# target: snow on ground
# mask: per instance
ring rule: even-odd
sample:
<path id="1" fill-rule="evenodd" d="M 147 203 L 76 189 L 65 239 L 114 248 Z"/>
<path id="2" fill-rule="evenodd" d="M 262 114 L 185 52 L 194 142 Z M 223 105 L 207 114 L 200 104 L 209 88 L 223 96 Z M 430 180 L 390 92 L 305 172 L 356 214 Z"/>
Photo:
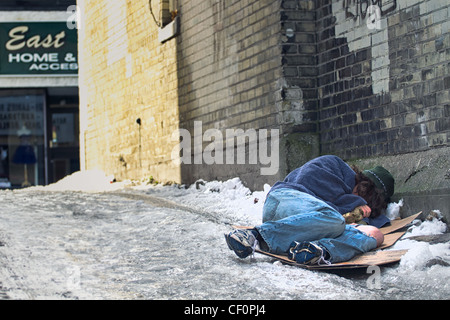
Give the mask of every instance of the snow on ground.
<path id="1" fill-rule="evenodd" d="M 381 275 L 381 288 L 369 289 L 366 284 L 367 275 L 346 277 L 320 272 L 315 272 L 274 263 L 268 257 L 258 256 L 254 259 L 239 260 L 226 246 L 223 233 L 231 230 L 231 225 L 256 225 L 261 223 L 263 205 L 270 186 L 265 184 L 264 190 L 252 192 L 237 178 L 221 182 L 200 180 L 190 186 L 148 184 L 134 181 L 112 182 L 113 177 L 98 171 L 76 172 L 52 185 L 33 187 L 22 190 L 0 192 L 0 200 L 4 202 L 4 209 L 0 214 L 0 243 L 4 233 L 11 246 L 0 246 L 0 263 L 3 251 L 8 262 L 20 268 L 3 271 L 6 275 L 11 274 L 29 286 L 42 287 L 41 279 L 47 279 L 55 288 L 53 292 L 60 290 L 62 279 L 75 261 L 81 271 L 82 289 L 90 285 L 88 292 L 72 290 L 67 297 L 90 298 L 115 298 L 121 295 L 151 299 L 367 299 L 448 299 L 450 292 L 450 242 L 434 244 L 412 240 L 407 237 L 444 233 L 447 226 L 437 219 L 422 222 L 416 221 L 409 231 L 392 249 L 410 249 L 398 265 L 384 268 Z M 120 198 L 118 194 L 158 197 L 205 214 L 199 215 L 168 208 L 155 208 L 143 201 Z M 388 214 L 396 218 L 402 203 L 392 204 Z M 51 256 L 57 260 L 53 264 L 59 266 L 54 275 L 44 271 L 52 265 Z M 0 286 L 9 284 L 0 271 Z M 40 262 L 36 260 L 39 255 L 51 257 Z M 24 233 L 33 240 L 32 244 L 23 239 Z M 35 260 L 27 259 L 32 252 Z M 10 283 L 11 288 L 20 284 Z M 204 220 L 205 216 L 215 218 Z M 66 262 L 68 254 L 71 260 Z"/>
<path id="2" fill-rule="evenodd" d="M 239 178 L 234 178 L 224 182 L 217 181 L 207 182 L 203 180 L 199 180 L 190 186 L 176 185 L 163 186 L 162 184 L 148 184 L 136 181 L 113 182 L 114 177 L 106 174 L 99 170 L 86 170 L 88 171 L 76 172 L 66 177 L 55 183 L 45 186 L 30 187 L 28 190 L 44 191 L 77 191 L 93 193 L 98 192 L 107 192 L 121 190 L 136 192 L 142 192 L 174 201 L 199 210 L 211 212 L 224 219 L 230 221 L 235 224 L 239 223 L 248 225 L 261 223 L 262 210 L 265 198 L 270 189 L 269 185 L 264 185 L 264 191 L 257 191 L 252 193 L 248 188 L 243 185 Z"/>

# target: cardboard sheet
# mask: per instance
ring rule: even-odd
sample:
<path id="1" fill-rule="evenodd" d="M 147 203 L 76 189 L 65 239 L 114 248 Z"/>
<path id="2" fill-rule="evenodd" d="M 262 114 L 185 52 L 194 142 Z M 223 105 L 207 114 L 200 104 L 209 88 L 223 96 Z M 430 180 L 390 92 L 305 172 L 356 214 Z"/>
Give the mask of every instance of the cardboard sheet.
<path id="1" fill-rule="evenodd" d="M 365 268 L 376 265 L 378 266 L 398 262 L 401 258 L 408 250 L 389 250 L 385 251 L 374 251 L 359 255 L 352 259 L 348 261 L 335 264 L 320 266 L 311 266 L 310 269 L 317 270 L 347 269 L 352 268 Z"/>
<path id="2" fill-rule="evenodd" d="M 390 247 L 396 243 L 405 233 L 404 231 L 399 231 L 401 232 L 396 232 L 388 234 L 384 236 L 384 240 L 381 246 L 375 249 L 377 250 L 381 250 Z"/>
<path id="3" fill-rule="evenodd" d="M 419 212 L 419 213 L 412 215 L 403 219 L 397 220 L 393 220 L 391 221 L 391 225 L 386 227 L 380 228 L 380 229 L 384 235 L 385 233 L 385 235 L 400 229 L 406 226 L 414 220 L 418 218 L 422 212 Z"/>
<path id="4" fill-rule="evenodd" d="M 401 257 L 408 251 L 406 250 L 399 250 L 377 251 L 373 251 L 363 254 L 359 255 L 348 261 L 334 264 L 326 265 L 314 265 L 308 266 L 297 263 L 289 259 L 285 256 L 276 255 L 268 253 L 263 251 L 257 250 L 256 252 L 260 253 L 264 255 L 269 256 L 285 264 L 291 265 L 311 270 L 338 270 L 349 269 L 366 268 L 370 266 L 379 265 L 377 266 L 393 263 L 400 261 Z"/>

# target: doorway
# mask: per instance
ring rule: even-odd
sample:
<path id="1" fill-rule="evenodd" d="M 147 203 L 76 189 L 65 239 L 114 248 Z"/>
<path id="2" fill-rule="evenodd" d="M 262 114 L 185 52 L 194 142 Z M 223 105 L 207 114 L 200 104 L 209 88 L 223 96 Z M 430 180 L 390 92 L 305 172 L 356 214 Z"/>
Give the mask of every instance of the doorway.
<path id="1" fill-rule="evenodd" d="M 79 109 L 78 88 L 68 88 L 49 88 L 47 99 L 47 155 L 48 167 L 47 174 L 48 184 L 56 182 L 68 175 L 80 170 L 79 153 Z"/>

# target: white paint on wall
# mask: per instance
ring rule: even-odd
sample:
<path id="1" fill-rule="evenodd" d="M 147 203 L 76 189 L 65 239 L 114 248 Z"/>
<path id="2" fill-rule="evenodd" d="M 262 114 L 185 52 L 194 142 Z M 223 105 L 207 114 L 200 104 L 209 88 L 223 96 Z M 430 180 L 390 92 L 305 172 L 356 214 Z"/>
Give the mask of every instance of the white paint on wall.
<path id="1" fill-rule="evenodd" d="M 385 92 L 389 92 L 389 67 L 390 63 L 389 56 L 388 27 L 386 17 L 376 16 L 376 20 L 374 24 L 368 22 L 371 12 L 367 13 L 364 19 L 359 15 L 355 18 L 346 18 L 346 11 L 343 4 L 355 5 L 353 12 L 356 14 L 358 9 L 357 1 L 333 1 L 332 6 L 333 13 L 336 18 L 336 37 L 346 37 L 350 52 L 355 52 L 364 48 L 372 47 L 372 88 L 374 94 L 379 94 Z"/>

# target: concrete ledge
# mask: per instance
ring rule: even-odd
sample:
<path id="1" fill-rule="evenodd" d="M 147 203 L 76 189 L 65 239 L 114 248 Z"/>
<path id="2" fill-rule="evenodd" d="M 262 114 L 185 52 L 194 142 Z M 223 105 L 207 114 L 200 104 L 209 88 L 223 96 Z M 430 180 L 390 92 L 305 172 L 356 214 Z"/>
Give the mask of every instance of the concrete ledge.
<path id="1" fill-rule="evenodd" d="M 179 34 L 179 18 L 175 16 L 175 19 L 171 22 L 162 28 L 160 28 L 158 34 L 158 38 L 159 42 L 163 43 L 171 39 Z"/>
<path id="2" fill-rule="evenodd" d="M 450 147 L 445 147 L 426 151 L 390 156 L 376 157 L 351 161 L 349 163 L 354 164 L 363 169 L 367 169 L 379 165 L 383 166 L 391 172 L 396 180 L 395 189 L 395 193 L 392 200 L 396 202 L 404 198 L 404 207 L 402 211 L 403 217 L 411 215 L 420 211 L 424 212 L 422 217 L 424 217 L 432 210 L 440 210 L 447 222 L 450 223 Z"/>
<path id="3" fill-rule="evenodd" d="M 401 212 L 406 216 L 413 214 L 420 211 L 424 211 L 420 218 L 423 219 L 430 213 L 430 211 L 438 209 L 443 215 L 447 224 L 450 224 L 450 216 L 449 212 L 450 204 L 450 189 L 445 190 L 432 190 L 425 192 L 410 193 L 398 194 L 394 200 L 394 201 L 398 202 L 398 200 L 403 199 L 404 201 L 404 205 Z"/>

